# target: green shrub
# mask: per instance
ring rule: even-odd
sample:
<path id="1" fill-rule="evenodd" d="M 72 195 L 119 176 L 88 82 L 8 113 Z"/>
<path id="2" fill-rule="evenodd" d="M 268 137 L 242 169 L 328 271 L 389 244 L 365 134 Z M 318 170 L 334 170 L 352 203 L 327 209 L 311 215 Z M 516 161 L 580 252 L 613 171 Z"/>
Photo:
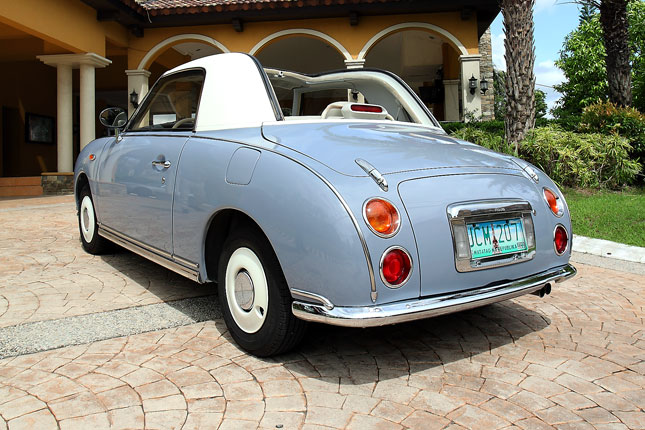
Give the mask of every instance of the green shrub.
<path id="1" fill-rule="evenodd" d="M 544 127 L 552 125 L 556 125 L 567 131 L 578 131 L 580 120 L 580 116 L 576 115 L 568 115 L 563 117 L 553 119 L 541 118 L 536 119 L 536 127 Z"/>
<path id="2" fill-rule="evenodd" d="M 474 127 L 469 125 L 461 128 L 453 132 L 452 136 L 466 141 L 471 142 L 495 151 L 512 155 L 514 154 L 513 147 L 508 145 L 503 136 L 503 131 L 501 137 L 499 134 L 486 131 L 480 128 Z"/>
<path id="3" fill-rule="evenodd" d="M 445 133 L 451 134 L 458 130 L 467 126 L 467 124 L 463 122 L 442 122 L 441 124 L 442 128 L 447 132 Z"/>
<path id="4" fill-rule="evenodd" d="M 499 136 L 503 138 L 505 131 L 504 121 L 498 120 L 493 120 L 489 121 L 460 122 L 452 122 L 442 123 L 442 126 L 447 133 L 452 134 L 462 129 L 467 128 L 472 128 L 488 132 Z"/>
<path id="5" fill-rule="evenodd" d="M 599 102 L 584 108 L 579 126 L 579 132 L 611 134 L 616 134 L 627 138 L 632 146 L 634 158 L 645 156 L 645 115 L 634 108 L 629 108 L 619 107 L 609 102 Z"/>
<path id="6" fill-rule="evenodd" d="M 632 148 L 627 139 L 614 134 L 607 135 L 596 133 L 577 133 L 565 130 L 558 126 L 548 126 L 532 130 L 520 146 L 520 157 L 534 164 L 542 170 L 561 186 L 594 187 L 603 187 L 616 188 L 633 183 L 641 167 L 637 161 L 630 159 L 629 154 Z"/>
<path id="7" fill-rule="evenodd" d="M 562 186 L 618 188 L 634 183 L 641 168 L 634 156 L 635 152 L 630 144 L 626 133 L 638 136 L 639 119 L 643 115 L 632 109 L 623 109 L 624 112 L 614 113 L 615 106 L 605 103 L 603 108 L 612 114 L 604 115 L 600 107 L 592 106 L 585 111 L 587 122 L 579 125 L 579 117 L 569 117 L 567 121 L 559 120 L 541 120 L 540 124 L 546 125 L 533 129 L 519 146 L 520 157 L 534 164 L 543 170 L 557 183 Z M 504 121 L 486 121 L 484 122 L 454 123 L 441 124 L 451 135 L 457 138 L 474 143 L 497 152 L 514 155 L 514 147 L 506 143 L 504 136 Z M 608 120 L 600 120 L 607 117 L 612 119 L 625 117 L 629 120 L 611 122 L 611 127 L 607 125 Z M 587 130 L 596 129 L 595 133 L 577 132 L 582 129 Z M 619 135 L 618 129 L 623 130 L 623 135 Z"/>

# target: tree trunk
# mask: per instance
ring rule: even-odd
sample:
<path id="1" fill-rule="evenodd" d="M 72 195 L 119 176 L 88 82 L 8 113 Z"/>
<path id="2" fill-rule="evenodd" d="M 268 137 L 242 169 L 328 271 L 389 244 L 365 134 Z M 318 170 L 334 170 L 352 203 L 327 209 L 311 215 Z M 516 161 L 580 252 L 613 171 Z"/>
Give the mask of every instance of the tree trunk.
<path id="1" fill-rule="evenodd" d="M 534 97 L 535 85 L 534 64 L 535 60 L 533 12 L 534 0 L 501 0 L 501 7 L 504 20 L 505 44 L 505 56 L 507 68 L 505 87 L 507 100 L 505 122 L 505 134 L 508 142 L 514 144 L 516 155 L 518 151 L 519 142 L 524 139 L 527 132 L 535 126 L 535 104 Z"/>
<path id="2" fill-rule="evenodd" d="M 606 53 L 606 65 L 609 88 L 609 101 L 621 106 L 631 106 L 632 102 L 631 84 L 630 53 L 628 42 L 628 31 L 627 8 L 628 0 L 601 0 L 600 5 L 600 21 L 602 26 L 604 42 Z"/>

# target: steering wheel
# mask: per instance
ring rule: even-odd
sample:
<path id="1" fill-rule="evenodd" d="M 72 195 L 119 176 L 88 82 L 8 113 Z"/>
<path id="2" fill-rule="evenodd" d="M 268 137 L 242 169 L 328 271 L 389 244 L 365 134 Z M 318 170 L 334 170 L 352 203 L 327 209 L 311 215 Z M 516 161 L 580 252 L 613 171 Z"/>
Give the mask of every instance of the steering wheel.
<path id="1" fill-rule="evenodd" d="M 189 118 L 184 118 L 177 121 L 172 127 L 172 129 L 175 129 L 186 123 L 195 121 L 194 118 L 188 117 Z"/>

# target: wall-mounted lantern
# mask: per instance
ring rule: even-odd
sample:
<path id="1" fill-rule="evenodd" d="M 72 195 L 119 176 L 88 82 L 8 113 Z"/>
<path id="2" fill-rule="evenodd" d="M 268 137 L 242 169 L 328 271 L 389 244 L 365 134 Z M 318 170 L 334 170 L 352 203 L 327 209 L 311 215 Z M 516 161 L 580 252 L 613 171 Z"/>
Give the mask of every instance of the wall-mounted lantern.
<path id="1" fill-rule="evenodd" d="M 478 86 L 477 84 L 478 80 L 474 77 L 474 73 L 469 80 L 469 86 L 470 94 L 474 95 L 476 92 Z M 485 94 L 489 88 L 488 87 L 488 82 L 485 78 L 480 81 L 479 86 L 481 90 L 481 94 Z"/>
<path id="2" fill-rule="evenodd" d="M 488 82 L 485 78 L 480 81 L 480 85 L 481 93 L 484 94 L 487 92 L 488 88 Z"/>
<path id="3" fill-rule="evenodd" d="M 469 87 L 470 93 L 474 95 L 477 89 L 477 78 L 474 77 L 474 73 L 470 79 L 469 77 Z"/>
<path id="4" fill-rule="evenodd" d="M 130 97 L 130 102 L 135 109 L 138 107 L 139 103 L 139 96 L 138 94 L 134 89 L 131 94 L 130 92 L 129 99 Z"/>

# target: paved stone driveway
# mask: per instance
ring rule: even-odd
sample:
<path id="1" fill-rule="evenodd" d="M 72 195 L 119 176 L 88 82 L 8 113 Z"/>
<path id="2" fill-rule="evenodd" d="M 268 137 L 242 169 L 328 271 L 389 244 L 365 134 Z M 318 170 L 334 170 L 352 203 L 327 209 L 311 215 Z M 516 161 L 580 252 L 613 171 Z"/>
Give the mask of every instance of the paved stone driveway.
<path id="1" fill-rule="evenodd" d="M 273 359 L 258 359 L 244 354 L 232 342 L 220 319 L 0 360 L 0 429 L 200 428 L 241 429 L 269 428 L 432 429 L 641 429 L 645 428 L 645 333 L 643 329 L 645 276 L 578 264 L 579 276 L 556 287 L 546 299 L 528 296 L 464 313 L 395 326 L 367 330 L 312 326 L 306 342 L 293 353 Z M 0 330 L 18 324 L 100 312 L 210 294 L 208 290 L 124 251 L 108 257 L 91 257 L 81 252 L 71 197 L 0 202 Z"/>

